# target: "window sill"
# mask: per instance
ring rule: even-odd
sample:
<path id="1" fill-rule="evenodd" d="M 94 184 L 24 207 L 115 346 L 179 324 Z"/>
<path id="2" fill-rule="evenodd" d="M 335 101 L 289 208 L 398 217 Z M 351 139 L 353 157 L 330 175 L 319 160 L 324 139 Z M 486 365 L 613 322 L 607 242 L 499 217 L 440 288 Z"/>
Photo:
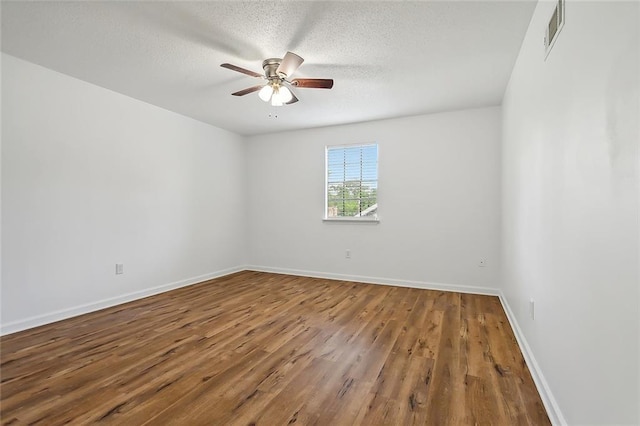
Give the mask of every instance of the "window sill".
<path id="1" fill-rule="evenodd" d="M 333 223 L 331 222 L 340 223 L 352 223 L 373 224 L 377 224 L 381 221 L 377 218 L 350 218 L 340 217 L 338 218 L 323 218 L 323 222 L 328 223 Z"/>

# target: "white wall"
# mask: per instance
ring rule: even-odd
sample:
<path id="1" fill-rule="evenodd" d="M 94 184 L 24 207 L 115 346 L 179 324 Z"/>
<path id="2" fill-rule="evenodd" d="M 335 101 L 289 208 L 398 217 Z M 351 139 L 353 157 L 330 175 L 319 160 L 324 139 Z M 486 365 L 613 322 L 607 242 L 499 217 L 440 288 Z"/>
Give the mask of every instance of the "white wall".
<path id="1" fill-rule="evenodd" d="M 9 332 L 147 294 L 158 286 L 171 287 L 197 281 L 244 265 L 244 224 L 245 152 L 243 139 L 239 136 L 4 54 L 2 58 L 2 331 Z M 115 275 L 115 263 L 124 263 L 124 275 Z"/>
<path id="2" fill-rule="evenodd" d="M 442 284 L 471 289 L 498 287 L 500 212 L 500 108 L 479 109 L 251 137 L 247 143 L 249 195 L 248 204 L 250 246 L 249 263 L 257 269 L 293 272 L 324 276 L 370 277 L 372 281 L 402 283 L 413 280 L 415 285 Z M 325 145 L 377 142 L 379 146 L 379 224 L 326 223 L 322 221 L 324 210 Z M 482 257 L 489 263 L 484 269 L 477 266 Z M 345 259 L 345 249 L 351 249 L 352 259 Z"/>
<path id="3" fill-rule="evenodd" d="M 2 92 L 3 59 L 3 55 L 0 53 L 0 334 L 2 330 L 1 324 L 2 324 L 2 256 L 2 188 L 2 123 L 3 119 L 2 108 L 1 96 Z M 1 5 L 0 7 L 0 20 L 1 18 Z M 1 35 L 0 37 L 0 46 L 1 44 Z"/>
<path id="4" fill-rule="evenodd" d="M 535 12 L 506 92 L 503 105 L 503 246 L 504 292 L 540 368 L 568 424 L 639 424 L 639 390 L 639 265 L 638 152 L 639 6 L 637 2 L 594 2 L 566 1 L 566 25 L 545 62 L 543 48 L 544 29 L 552 10 L 553 2 L 540 2 Z M 535 298 L 535 320 L 529 319 L 528 298 Z"/>

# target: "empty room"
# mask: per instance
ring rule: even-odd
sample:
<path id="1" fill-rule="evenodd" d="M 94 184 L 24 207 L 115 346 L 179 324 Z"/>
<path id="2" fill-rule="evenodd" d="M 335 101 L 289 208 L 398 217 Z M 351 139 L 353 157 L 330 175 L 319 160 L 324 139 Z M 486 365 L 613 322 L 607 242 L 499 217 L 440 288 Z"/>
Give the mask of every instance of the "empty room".
<path id="1" fill-rule="evenodd" d="M 496 1 L 1 1 L 1 149 L 0 424 L 252 425 L 640 425 L 640 3 L 636 1 L 530 0 Z"/>

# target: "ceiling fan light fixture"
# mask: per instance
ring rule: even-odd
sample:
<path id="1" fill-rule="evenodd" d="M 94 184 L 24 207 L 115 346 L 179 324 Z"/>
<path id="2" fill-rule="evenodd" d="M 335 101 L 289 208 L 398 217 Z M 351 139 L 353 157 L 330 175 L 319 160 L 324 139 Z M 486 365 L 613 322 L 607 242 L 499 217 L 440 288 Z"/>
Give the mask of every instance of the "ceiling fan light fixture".
<path id="1" fill-rule="evenodd" d="M 281 106 L 285 104 L 289 105 L 298 102 L 299 100 L 289 87 L 303 88 L 330 89 L 333 87 L 333 79 L 306 78 L 289 80 L 290 76 L 303 63 L 304 59 L 292 52 L 287 52 L 283 58 L 270 58 L 263 61 L 262 66 L 264 71 L 264 75 L 259 74 L 241 67 L 227 63 L 221 64 L 221 67 L 245 74 L 256 78 L 260 78 L 267 81 L 260 84 L 232 93 L 233 96 L 243 96 L 254 92 L 258 92 L 259 98 L 265 102 L 269 102 L 273 106 Z"/>
<path id="2" fill-rule="evenodd" d="M 273 92 L 273 88 L 270 84 L 266 84 L 258 93 L 258 95 L 264 102 L 268 102 L 272 96 Z"/>

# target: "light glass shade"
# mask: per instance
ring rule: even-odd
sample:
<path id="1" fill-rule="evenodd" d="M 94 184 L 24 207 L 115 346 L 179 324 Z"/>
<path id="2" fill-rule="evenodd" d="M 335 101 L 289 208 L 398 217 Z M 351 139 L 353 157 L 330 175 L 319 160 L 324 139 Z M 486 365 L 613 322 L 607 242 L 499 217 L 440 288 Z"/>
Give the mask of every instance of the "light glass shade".
<path id="1" fill-rule="evenodd" d="M 266 84 L 258 93 L 258 95 L 263 101 L 268 102 L 271 97 L 273 93 L 273 89 L 270 84 Z"/>
<path id="2" fill-rule="evenodd" d="M 290 90 L 285 86 L 280 86 L 279 91 L 280 99 L 282 103 L 286 103 L 292 100 L 293 96 Z"/>

